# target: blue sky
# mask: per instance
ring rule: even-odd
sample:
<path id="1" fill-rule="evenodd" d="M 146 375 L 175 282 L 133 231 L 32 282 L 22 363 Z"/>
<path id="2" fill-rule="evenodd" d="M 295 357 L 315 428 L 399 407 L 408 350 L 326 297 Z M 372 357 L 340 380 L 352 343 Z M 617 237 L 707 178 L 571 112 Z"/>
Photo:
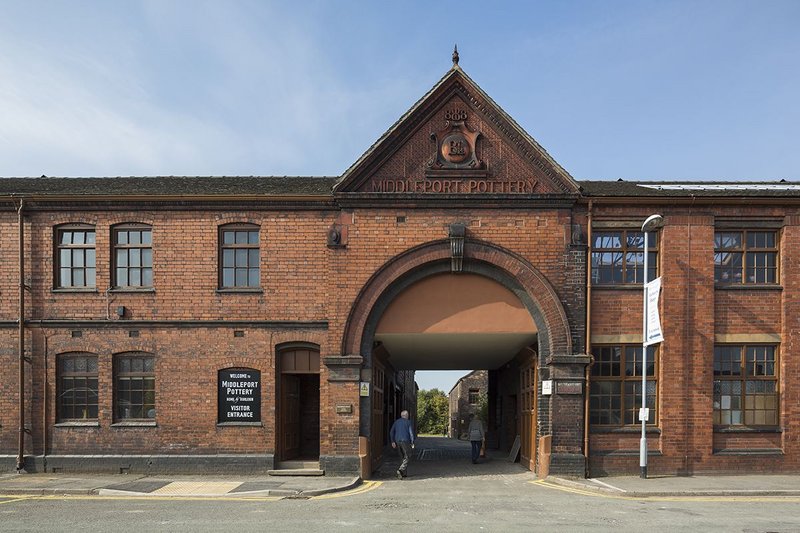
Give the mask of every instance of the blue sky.
<path id="1" fill-rule="evenodd" d="M 702 1 L 404 2 L 126 1 L 0 1 L 0 176 L 54 175 L 339 175 L 448 70 L 453 42 L 458 42 L 464 70 L 578 179 L 800 179 L 800 103 L 800 1 Z"/>
<path id="2" fill-rule="evenodd" d="M 339 175 L 450 68 L 452 45 L 458 42 L 462 68 L 577 179 L 800 179 L 800 0 L 471 2 L 425 1 L 380 2 L 154 1 L 0 1 L 0 176 L 235 175 Z M 455 377 L 439 387 L 449 391 Z"/>

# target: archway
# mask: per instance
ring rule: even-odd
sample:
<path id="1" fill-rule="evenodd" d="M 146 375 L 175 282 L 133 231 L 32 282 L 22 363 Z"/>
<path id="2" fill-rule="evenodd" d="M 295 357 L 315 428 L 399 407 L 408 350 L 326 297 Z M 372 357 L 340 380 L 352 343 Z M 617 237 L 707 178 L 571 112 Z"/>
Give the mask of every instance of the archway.
<path id="1" fill-rule="evenodd" d="M 515 418 L 513 431 L 518 434 L 523 430 L 529 440 L 523 447 L 532 456 L 538 436 L 550 434 L 549 397 L 542 397 L 537 383 L 548 371 L 530 372 L 537 377 L 536 383 L 525 383 L 529 405 L 520 407 L 516 399 L 521 398 L 520 371 L 524 366 L 537 368 L 554 355 L 571 354 L 571 336 L 566 314 L 552 286 L 538 270 L 518 255 L 486 242 L 469 240 L 465 243 L 463 266 L 460 273 L 451 273 L 451 242 L 444 240 L 421 245 L 395 257 L 374 274 L 362 290 L 349 316 L 343 340 L 343 354 L 361 354 L 364 368 L 372 372 L 374 395 L 360 398 L 360 434 L 370 439 L 373 465 L 386 440 L 384 435 L 398 402 L 388 394 L 411 394 L 402 390 L 387 377 L 397 370 L 431 368 L 464 368 L 463 364 L 453 367 L 453 355 L 468 346 L 471 354 L 469 367 L 496 370 L 513 362 L 514 384 L 514 411 L 533 416 L 525 432 Z M 475 294 L 458 296 L 441 306 L 443 291 L 458 286 L 476 289 Z M 402 325 L 402 315 L 415 305 L 424 305 L 427 299 L 432 306 Z M 497 329 L 498 320 L 488 320 L 493 312 L 502 311 L 499 322 L 510 321 L 515 326 Z M 432 352 L 448 351 L 447 357 L 431 358 Z M 528 467 L 533 467 L 536 457 L 526 457 Z M 493 413 L 498 406 L 497 399 L 489 411 Z M 502 417 L 498 409 L 495 421 Z M 426 289 L 433 292 L 425 297 Z"/>

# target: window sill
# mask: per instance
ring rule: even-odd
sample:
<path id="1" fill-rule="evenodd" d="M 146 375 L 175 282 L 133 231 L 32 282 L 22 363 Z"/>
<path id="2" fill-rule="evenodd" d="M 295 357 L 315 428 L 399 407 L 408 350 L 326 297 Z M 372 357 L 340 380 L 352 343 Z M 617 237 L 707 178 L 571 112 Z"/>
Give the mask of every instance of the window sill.
<path id="1" fill-rule="evenodd" d="M 66 428 L 89 427 L 100 427 L 99 421 L 95 420 L 88 420 L 84 421 L 83 420 L 79 421 L 68 421 L 55 423 L 53 427 L 58 428 Z"/>
<path id="2" fill-rule="evenodd" d="M 589 434 L 641 434 L 641 426 L 606 427 L 590 427 Z M 646 433 L 660 435 L 661 433 L 661 428 L 654 426 L 646 426 Z"/>
<path id="3" fill-rule="evenodd" d="M 239 289 L 227 288 L 225 289 L 217 289 L 214 291 L 218 294 L 263 294 L 264 290 L 261 288 L 241 288 Z"/>
<path id="4" fill-rule="evenodd" d="M 133 287 L 121 287 L 109 289 L 109 293 L 113 294 L 126 293 L 144 293 L 146 294 L 155 293 L 155 289 L 152 287 L 139 288 Z"/>
<path id="5" fill-rule="evenodd" d="M 640 449 L 634 450 L 595 450 L 591 452 L 591 456 L 616 457 L 614 456 L 627 457 L 634 457 L 640 455 Z M 647 454 L 648 457 L 659 457 L 663 456 L 662 452 L 659 450 L 648 449 Z"/>
<path id="6" fill-rule="evenodd" d="M 596 284 L 592 283 L 591 288 L 594 290 L 611 290 L 634 291 L 643 291 L 643 283 L 633 284 Z"/>
<path id="7" fill-rule="evenodd" d="M 714 426 L 713 433 L 742 433 L 746 434 L 751 433 L 782 433 L 783 429 L 780 427 L 763 427 L 731 426 Z"/>
<path id="8" fill-rule="evenodd" d="M 779 449 L 774 449 L 768 448 L 764 449 L 756 448 L 750 449 L 714 449 L 713 455 L 745 456 L 753 456 L 776 455 L 784 455 L 783 450 Z"/>
<path id="9" fill-rule="evenodd" d="M 233 427 L 240 426 L 259 427 L 263 427 L 263 422 L 219 422 L 215 425 L 218 427 Z"/>
<path id="10" fill-rule="evenodd" d="M 735 291 L 746 290 L 771 291 L 782 291 L 783 289 L 782 285 L 776 284 L 731 284 L 715 283 L 715 290 L 731 290 Z"/>
<path id="11" fill-rule="evenodd" d="M 155 421 L 147 420 L 129 420 L 125 421 L 122 421 L 111 424 L 111 428 L 120 428 L 143 427 L 156 427 L 157 425 Z"/>
<path id="12" fill-rule="evenodd" d="M 51 293 L 69 294 L 70 293 L 93 293 L 97 294 L 98 292 L 97 288 L 51 288 Z"/>

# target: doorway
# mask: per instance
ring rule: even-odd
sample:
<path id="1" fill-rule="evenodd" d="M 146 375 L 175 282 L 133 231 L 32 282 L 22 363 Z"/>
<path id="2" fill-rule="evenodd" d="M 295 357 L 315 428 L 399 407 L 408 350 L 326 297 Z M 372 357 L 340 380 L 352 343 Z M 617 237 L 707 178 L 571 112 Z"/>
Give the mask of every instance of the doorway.
<path id="1" fill-rule="evenodd" d="M 536 462 L 537 436 L 537 387 L 538 383 L 537 376 L 536 358 L 532 353 L 524 361 L 520 369 L 520 411 L 521 417 L 519 422 L 520 448 L 520 463 L 531 471 L 535 471 Z"/>
<path id="2" fill-rule="evenodd" d="M 278 393 L 276 453 L 278 461 L 296 461 L 311 462 L 319 460 L 320 418 L 320 408 L 319 349 L 307 346 L 293 346 L 279 351 L 278 364 L 279 368 Z"/>

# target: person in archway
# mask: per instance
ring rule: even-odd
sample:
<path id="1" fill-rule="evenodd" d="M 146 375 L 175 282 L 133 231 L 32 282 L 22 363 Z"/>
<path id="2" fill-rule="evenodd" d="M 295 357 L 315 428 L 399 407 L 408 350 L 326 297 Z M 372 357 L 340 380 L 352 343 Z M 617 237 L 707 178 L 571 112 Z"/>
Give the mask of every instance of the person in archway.
<path id="1" fill-rule="evenodd" d="M 476 464 L 480 455 L 481 448 L 485 438 L 485 433 L 482 421 L 473 414 L 469 414 L 470 423 L 467 432 L 471 445 L 471 453 L 472 463 Z"/>
<path id="2" fill-rule="evenodd" d="M 399 480 L 407 477 L 407 470 L 414 447 L 414 436 L 412 424 L 409 418 L 409 411 L 403 410 L 400 417 L 393 424 L 390 431 L 390 439 L 392 447 L 399 450 L 402 460 L 401 464 L 396 473 Z"/>

